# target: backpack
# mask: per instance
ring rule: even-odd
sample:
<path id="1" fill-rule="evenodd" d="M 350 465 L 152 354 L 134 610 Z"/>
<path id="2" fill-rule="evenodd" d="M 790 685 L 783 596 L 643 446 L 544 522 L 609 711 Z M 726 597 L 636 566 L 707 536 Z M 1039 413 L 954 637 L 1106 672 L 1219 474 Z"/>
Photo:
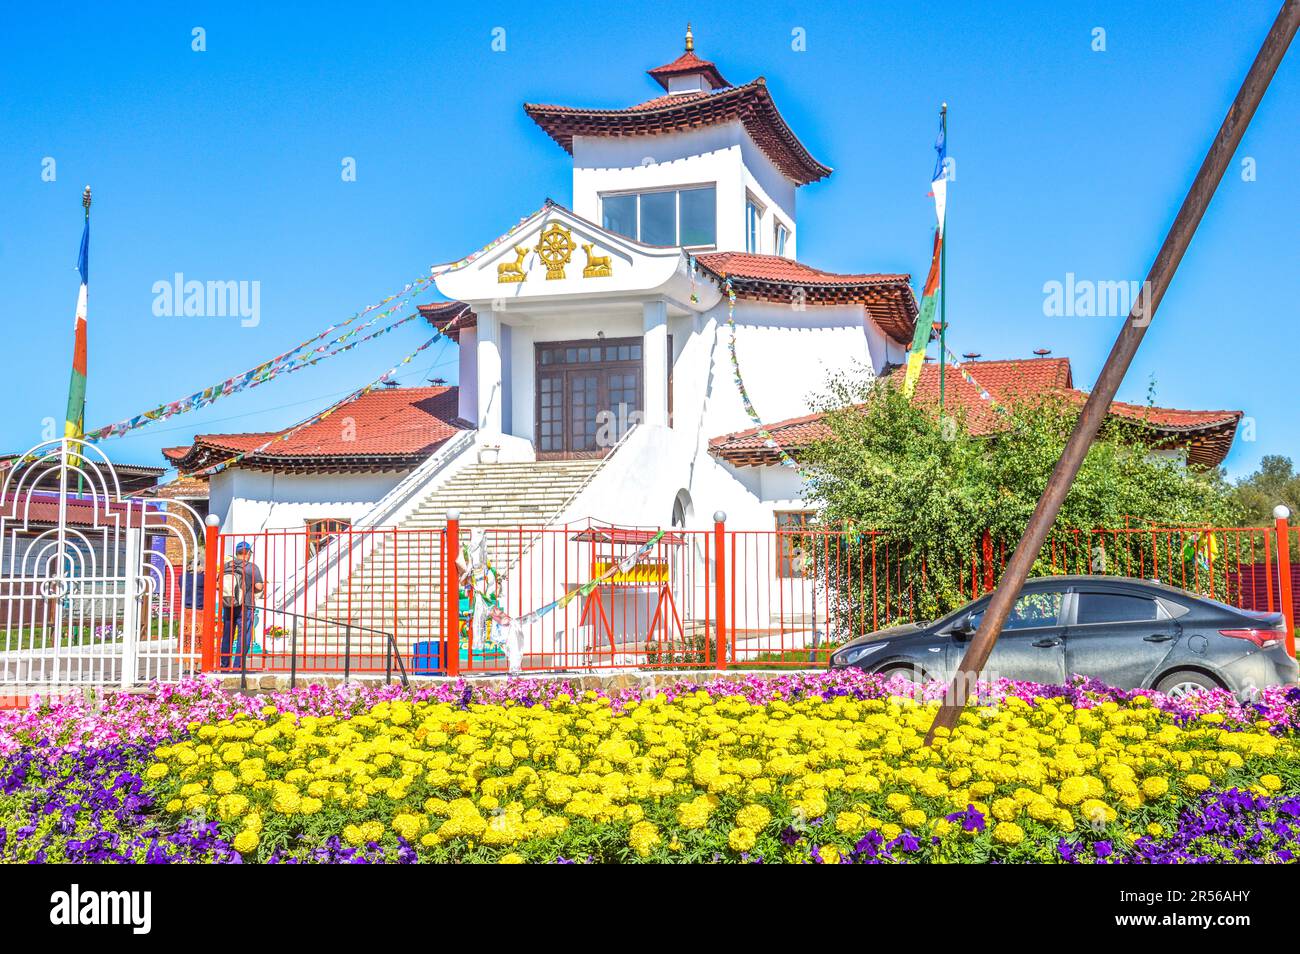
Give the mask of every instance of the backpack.
<path id="1" fill-rule="evenodd" d="M 222 605 L 226 607 L 242 606 L 244 602 L 244 570 L 234 562 L 225 564 L 220 579 L 220 588 Z"/>

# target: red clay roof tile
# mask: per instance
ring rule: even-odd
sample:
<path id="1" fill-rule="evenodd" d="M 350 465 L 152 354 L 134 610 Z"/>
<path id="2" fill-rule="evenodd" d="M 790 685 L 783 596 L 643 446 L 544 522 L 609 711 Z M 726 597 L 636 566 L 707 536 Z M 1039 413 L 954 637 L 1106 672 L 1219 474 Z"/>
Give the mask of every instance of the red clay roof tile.
<path id="1" fill-rule="evenodd" d="M 1114 401 L 1110 417 L 1141 424 L 1155 431 L 1157 447 L 1187 447 L 1189 461 L 1202 466 L 1215 466 L 1222 462 L 1231 446 L 1242 412 L 1227 410 L 1190 410 L 1143 406 Z M 1053 394 L 1082 405 L 1088 394 L 1073 387 L 1069 358 L 1039 358 L 1035 359 L 971 361 L 964 364 L 970 375 L 1002 405 Z M 948 370 L 944 383 L 946 406 L 963 410 L 970 433 L 982 436 L 998 431 L 999 412 L 954 370 Z M 737 466 L 776 464 L 778 457 L 754 428 L 710 439 L 710 453 Z M 829 428 L 820 412 L 769 424 L 766 429 L 784 450 L 795 452 L 829 435 Z M 926 363 L 914 391 L 918 402 L 937 405 L 939 393 L 939 364 Z M 886 377 L 901 379 L 898 368 L 892 368 Z"/>
<path id="2" fill-rule="evenodd" d="M 573 136 L 639 136 L 671 133 L 736 121 L 740 121 L 760 149 L 790 179 L 801 186 L 829 176 L 832 170 L 812 157 L 777 110 L 763 78 L 759 78 L 747 84 L 713 91 L 659 97 L 637 106 L 619 109 L 590 109 L 547 104 L 524 103 L 525 112 L 566 151 L 573 153 Z"/>
<path id="3" fill-rule="evenodd" d="M 366 394 L 328 418 L 316 422 L 240 461 L 242 466 L 267 469 L 372 470 L 399 469 L 417 464 L 468 424 L 457 419 L 458 395 L 457 387 L 424 387 L 420 388 L 381 388 Z M 252 451 L 283 431 L 196 435 L 193 446 L 180 458 L 164 453 L 183 472 L 209 466 L 236 453 Z"/>
<path id="4" fill-rule="evenodd" d="M 806 305 L 863 304 L 873 319 L 890 338 L 901 344 L 909 344 L 913 335 L 918 309 L 910 283 L 910 276 L 905 274 L 833 274 L 781 256 L 733 252 L 699 254 L 696 261 L 721 279 L 729 278 L 738 297 L 789 304 L 798 293 Z"/>
<path id="5" fill-rule="evenodd" d="M 671 77 L 698 73 L 702 73 L 713 89 L 725 88 L 731 85 L 721 75 L 714 63 L 700 58 L 692 50 L 688 50 L 672 62 L 647 71 L 649 75 L 666 90 L 670 87 L 668 81 Z"/>

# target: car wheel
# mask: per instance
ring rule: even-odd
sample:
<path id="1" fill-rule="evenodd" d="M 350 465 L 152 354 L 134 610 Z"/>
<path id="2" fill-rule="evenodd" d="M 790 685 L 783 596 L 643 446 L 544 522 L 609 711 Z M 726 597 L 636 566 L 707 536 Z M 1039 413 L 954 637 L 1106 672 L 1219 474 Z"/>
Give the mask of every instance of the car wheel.
<path id="1" fill-rule="evenodd" d="M 1178 671 L 1170 674 L 1162 678 L 1156 685 L 1156 690 L 1176 699 L 1200 691 L 1224 688 L 1221 684 L 1212 678 L 1199 672 L 1189 671 Z"/>

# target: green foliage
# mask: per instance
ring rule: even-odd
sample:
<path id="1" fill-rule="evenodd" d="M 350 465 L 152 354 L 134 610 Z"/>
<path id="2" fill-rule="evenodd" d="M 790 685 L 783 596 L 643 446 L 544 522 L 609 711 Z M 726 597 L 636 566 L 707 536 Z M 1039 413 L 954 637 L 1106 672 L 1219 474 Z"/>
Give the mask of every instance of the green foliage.
<path id="1" fill-rule="evenodd" d="M 1300 475 L 1296 474 L 1290 458 L 1278 455 L 1263 456 L 1259 469 L 1249 476 L 1238 481 L 1234 489 L 1234 496 L 1243 526 L 1265 526 L 1273 524 L 1273 507 L 1284 503 L 1294 513 L 1300 513 Z"/>
<path id="2" fill-rule="evenodd" d="M 935 617 L 969 600 L 972 556 L 978 553 L 985 529 L 991 533 L 996 553 L 1011 554 L 1062 452 L 1077 415 L 1077 407 L 1055 399 L 1008 407 L 998 417 L 993 435 L 974 435 L 963 418 L 945 418 L 932 408 L 909 401 L 888 382 L 861 386 L 842 378 L 834 382 L 825 400 L 829 437 L 812 447 L 805 459 L 810 466 L 810 496 L 820 508 L 822 524 L 870 532 L 877 557 L 887 549 L 900 564 L 899 579 L 907 582 L 907 599 L 897 606 L 862 606 L 864 597 L 851 592 L 862 580 L 835 583 L 840 610 L 882 621 Z M 1124 567 L 1152 566 L 1150 535 L 1125 535 L 1123 560 L 1115 551 L 1118 539 L 1099 541 L 1111 550 L 1098 556 L 1087 531 L 1150 526 L 1202 527 L 1231 525 L 1236 514 L 1230 491 L 1218 472 L 1199 471 L 1155 454 L 1140 428 L 1107 429 L 1092 446 L 1063 506 L 1054 531 L 1060 541 L 1082 541 L 1084 567 L 1062 563 L 1063 547 L 1045 549 L 1035 566 L 1034 573 L 1089 571 L 1118 572 Z M 1164 547 L 1183 559 L 1183 536 L 1165 537 Z M 1194 547 L 1189 545 L 1186 558 L 1196 560 Z"/>

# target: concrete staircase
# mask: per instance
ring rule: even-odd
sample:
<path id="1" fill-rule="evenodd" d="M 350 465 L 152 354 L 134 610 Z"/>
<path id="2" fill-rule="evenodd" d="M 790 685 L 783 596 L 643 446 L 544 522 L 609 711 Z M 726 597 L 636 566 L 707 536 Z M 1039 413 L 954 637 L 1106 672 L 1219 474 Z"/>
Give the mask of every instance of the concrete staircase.
<path id="1" fill-rule="evenodd" d="M 603 459 L 541 462 L 480 463 L 468 466 L 434 491 L 401 522 L 397 533 L 391 527 L 375 530 L 369 552 L 315 609 L 307 612 L 332 622 L 298 621 L 298 665 L 300 669 L 341 669 L 346 648 L 353 670 L 386 668 L 387 638 L 369 630 L 392 633 L 409 669 L 413 643 L 440 638 L 442 627 L 442 531 L 448 510 L 459 511 L 463 540 L 473 529 L 508 528 L 516 532 L 488 535 L 488 559 L 504 574 L 534 539 L 534 532 L 556 517 L 603 464 Z M 289 652 L 288 642 L 279 650 Z"/>

